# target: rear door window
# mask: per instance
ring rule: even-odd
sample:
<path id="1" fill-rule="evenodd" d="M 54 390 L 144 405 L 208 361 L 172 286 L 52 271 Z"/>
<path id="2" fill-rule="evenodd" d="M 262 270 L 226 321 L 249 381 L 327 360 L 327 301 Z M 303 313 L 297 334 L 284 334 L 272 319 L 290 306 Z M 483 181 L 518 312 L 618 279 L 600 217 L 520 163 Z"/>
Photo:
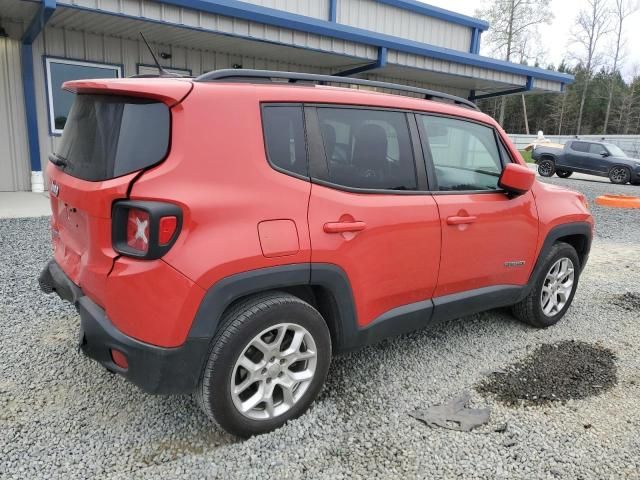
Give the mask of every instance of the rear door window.
<path id="1" fill-rule="evenodd" d="M 307 157 L 305 139 L 303 110 L 301 105 L 284 106 L 268 105 L 263 107 L 262 118 L 267 156 L 271 165 L 281 170 L 303 176 L 308 176 Z"/>
<path id="2" fill-rule="evenodd" d="M 453 191 L 498 190 L 498 181 L 502 171 L 502 162 L 493 128 L 473 122 L 438 116 L 419 115 L 425 135 L 427 146 L 432 158 L 439 191 Z"/>
<path id="3" fill-rule="evenodd" d="M 589 152 L 589 143 L 585 142 L 572 142 L 571 145 L 571 149 L 575 151 L 582 152 Z"/>
<path id="4" fill-rule="evenodd" d="M 77 96 L 71 108 L 62 137 L 60 147 L 53 155 L 66 174 L 89 181 L 101 181 L 124 175 L 153 165 L 163 160 L 168 151 L 170 139 L 170 113 L 168 107 L 163 103 L 148 99 L 107 95 L 88 95 L 82 94 Z"/>
<path id="5" fill-rule="evenodd" d="M 415 166 L 406 115 L 401 112 L 368 109 L 319 107 L 317 110 L 328 169 L 328 181 L 334 184 L 351 188 L 385 190 L 414 190 L 418 187 Z"/>

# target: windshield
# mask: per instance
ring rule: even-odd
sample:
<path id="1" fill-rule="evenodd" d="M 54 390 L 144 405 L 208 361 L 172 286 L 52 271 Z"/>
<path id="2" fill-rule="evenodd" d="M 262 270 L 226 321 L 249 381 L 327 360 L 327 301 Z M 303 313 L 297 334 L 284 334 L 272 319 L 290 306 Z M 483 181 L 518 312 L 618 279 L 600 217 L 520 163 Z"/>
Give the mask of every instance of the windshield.
<path id="1" fill-rule="evenodd" d="M 617 157 L 626 157 L 626 155 L 623 150 L 621 150 L 618 146 L 611 144 L 604 144 L 607 149 L 612 156 Z"/>
<path id="2" fill-rule="evenodd" d="M 70 111 L 62 136 L 60 147 L 51 159 L 69 175 L 89 181 L 100 181 L 117 177 L 154 165 L 166 157 L 170 138 L 170 115 L 168 107 L 162 103 L 147 99 L 108 95 L 86 95 L 82 94 L 77 96 Z"/>

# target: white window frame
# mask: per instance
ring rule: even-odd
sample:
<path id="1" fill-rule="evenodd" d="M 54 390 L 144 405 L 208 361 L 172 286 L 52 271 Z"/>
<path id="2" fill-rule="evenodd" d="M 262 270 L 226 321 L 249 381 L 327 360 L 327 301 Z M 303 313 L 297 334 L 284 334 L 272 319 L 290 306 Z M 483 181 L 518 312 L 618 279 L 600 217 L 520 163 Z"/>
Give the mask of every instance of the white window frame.
<path id="1" fill-rule="evenodd" d="M 110 64 L 97 62 L 81 61 L 55 57 L 45 57 L 45 67 L 47 95 L 47 105 L 49 117 L 49 130 L 52 135 L 61 135 L 64 131 L 55 127 L 55 114 L 53 104 L 53 88 L 51 80 L 51 63 L 91 67 L 94 68 L 101 68 L 108 70 L 116 71 L 118 79 L 122 77 L 122 66 L 114 64 Z"/>

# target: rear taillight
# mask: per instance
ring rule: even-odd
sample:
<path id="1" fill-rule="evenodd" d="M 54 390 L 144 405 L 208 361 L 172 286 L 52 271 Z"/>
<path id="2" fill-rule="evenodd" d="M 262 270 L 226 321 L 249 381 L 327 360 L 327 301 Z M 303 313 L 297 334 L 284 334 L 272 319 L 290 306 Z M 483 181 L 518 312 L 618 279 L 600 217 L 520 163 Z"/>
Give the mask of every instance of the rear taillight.
<path id="1" fill-rule="evenodd" d="M 162 257 L 174 244 L 180 232 L 182 224 L 182 210 L 176 205 L 162 202 L 150 201 L 121 201 L 114 204 L 112 214 L 112 240 L 114 250 L 123 255 L 144 259 L 156 259 Z"/>
<path id="2" fill-rule="evenodd" d="M 134 208 L 130 208 L 128 212 L 126 241 L 128 246 L 137 251 L 143 254 L 147 254 L 149 247 L 149 223 L 150 217 L 148 212 Z"/>

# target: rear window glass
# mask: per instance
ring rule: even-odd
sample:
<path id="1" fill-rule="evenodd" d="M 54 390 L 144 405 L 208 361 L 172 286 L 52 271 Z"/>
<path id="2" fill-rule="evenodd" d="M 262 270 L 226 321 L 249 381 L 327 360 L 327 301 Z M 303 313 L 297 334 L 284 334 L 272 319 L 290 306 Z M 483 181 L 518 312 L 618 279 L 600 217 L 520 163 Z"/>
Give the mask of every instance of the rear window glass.
<path id="1" fill-rule="evenodd" d="M 263 111 L 263 121 L 265 141 L 268 158 L 272 165 L 280 169 L 307 177 L 307 157 L 305 141 L 303 110 L 301 106 L 264 106 Z"/>
<path id="2" fill-rule="evenodd" d="M 99 181 L 117 177 L 154 165 L 166 156 L 170 139 L 170 112 L 165 104 L 147 99 L 105 95 L 77 95 L 69 114 L 62 137 L 60 146 L 54 154 L 65 172 L 75 177 L 91 181 Z"/>

